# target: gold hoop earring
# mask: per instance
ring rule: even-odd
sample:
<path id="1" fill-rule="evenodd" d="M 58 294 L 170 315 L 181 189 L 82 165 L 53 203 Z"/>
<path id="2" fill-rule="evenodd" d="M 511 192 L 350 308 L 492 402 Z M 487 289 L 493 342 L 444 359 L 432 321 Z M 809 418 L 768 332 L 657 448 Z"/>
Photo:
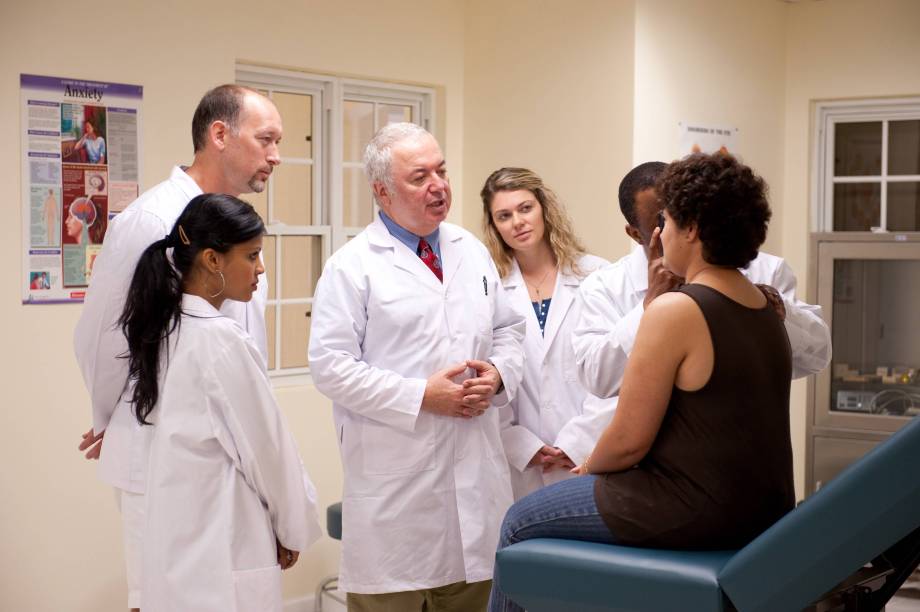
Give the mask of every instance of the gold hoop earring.
<path id="1" fill-rule="evenodd" d="M 225 278 L 221 270 L 216 271 L 220 276 L 222 283 L 220 290 L 212 295 L 208 296 L 211 298 L 215 298 L 221 295 L 225 289 L 226 285 Z"/>

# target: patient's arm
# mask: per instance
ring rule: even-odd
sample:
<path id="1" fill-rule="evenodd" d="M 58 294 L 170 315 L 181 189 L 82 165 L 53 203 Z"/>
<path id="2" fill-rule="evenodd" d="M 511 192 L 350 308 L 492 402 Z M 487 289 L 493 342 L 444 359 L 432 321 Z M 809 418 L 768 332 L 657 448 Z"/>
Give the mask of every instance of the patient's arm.
<path id="1" fill-rule="evenodd" d="M 667 408 L 674 385 L 690 390 L 702 387 L 708 379 L 712 369 L 712 348 L 707 327 L 701 311 L 689 296 L 679 293 L 668 293 L 662 295 L 648 306 L 642 318 L 636 338 L 636 342 L 627 364 L 617 409 L 611 422 L 604 431 L 581 472 L 602 473 L 625 470 L 635 465 L 646 455 L 658 433 Z"/>

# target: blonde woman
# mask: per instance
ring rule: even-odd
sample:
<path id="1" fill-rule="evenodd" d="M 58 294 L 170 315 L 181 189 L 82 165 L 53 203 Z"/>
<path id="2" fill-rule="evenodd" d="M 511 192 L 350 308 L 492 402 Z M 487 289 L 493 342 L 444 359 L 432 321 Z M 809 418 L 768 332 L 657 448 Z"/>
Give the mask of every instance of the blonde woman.
<path id="1" fill-rule="evenodd" d="M 528 321 L 524 341 L 525 365 L 523 380 L 515 398 L 503 413 L 503 443 L 511 471 L 515 500 L 546 485 L 571 476 L 569 470 L 584 460 L 610 418 L 613 403 L 589 395 L 578 382 L 570 334 L 578 318 L 581 305 L 578 290 L 583 277 L 608 262 L 598 257 L 587 254 L 575 235 L 567 214 L 555 195 L 533 171 L 521 168 L 502 168 L 489 175 L 481 192 L 484 209 L 483 226 L 486 243 L 499 271 L 509 302 Z"/>

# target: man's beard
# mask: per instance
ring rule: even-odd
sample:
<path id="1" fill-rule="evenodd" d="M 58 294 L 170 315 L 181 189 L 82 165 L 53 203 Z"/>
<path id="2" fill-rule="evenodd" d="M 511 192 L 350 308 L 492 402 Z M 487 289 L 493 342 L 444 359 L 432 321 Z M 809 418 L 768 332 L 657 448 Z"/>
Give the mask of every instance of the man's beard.
<path id="1" fill-rule="evenodd" d="M 248 186 L 251 192 L 257 193 L 261 193 L 266 189 L 267 181 L 259 179 L 256 175 L 251 178 L 248 183 Z"/>

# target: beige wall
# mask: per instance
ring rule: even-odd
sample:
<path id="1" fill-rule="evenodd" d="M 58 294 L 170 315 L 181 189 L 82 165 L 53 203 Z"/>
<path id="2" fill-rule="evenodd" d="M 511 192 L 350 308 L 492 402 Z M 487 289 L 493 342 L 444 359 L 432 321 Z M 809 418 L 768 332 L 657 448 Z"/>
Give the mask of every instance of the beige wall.
<path id="1" fill-rule="evenodd" d="M 451 0 L 321 1 L 252 3 L 239 1 L 153 2 L 144 3 L 104 0 L 82 7 L 69 2 L 40 0 L 29 3 L 3 3 L 0 17 L 0 113 L 4 117 L 0 167 L 7 190 L 6 209 L 12 218 L 0 228 L 0 252 L 7 263 L 0 275 L 0 316 L 4 322 L 3 380 L 6 391 L 0 418 L 4 441 L 0 448 L 0 490 L 5 491 L 0 518 L 0 610 L 59 611 L 123 610 L 125 598 L 120 529 L 111 491 L 95 479 L 94 466 L 82 460 L 76 449 L 80 433 L 89 427 L 89 404 L 71 350 L 72 333 L 81 306 L 20 306 L 19 73 L 29 73 L 143 84 L 143 189 L 165 179 L 172 164 L 191 162 L 190 121 L 195 104 L 208 87 L 233 79 L 236 60 L 434 85 L 442 88 L 446 152 L 462 203 L 463 63 L 463 3 Z M 279 389 L 278 398 L 291 423 L 307 466 L 318 486 L 322 508 L 341 497 L 341 471 L 328 402 L 312 388 Z M 321 577 L 336 571 L 339 545 L 327 539 L 310 550 L 284 578 L 287 599 L 310 594 Z M 461 218 L 462 206 L 452 216 Z"/>
<path id="2" fill-rule="evenodd" d="M 523 166 L 534 170 L 553 188 L 571 214 L 575 227 L 590 252 L 613 259 L 627 252 L 615 192 L 621 176 L 629 169 L 632 129 L 633 1 L 583 0 L 576 2 L 516 0 L 470 0 L 466 17 L 464 147 L 464 225 L 478 232 L 482 216 L 478 194 L 489 173 L 503 166 Z"/>
<path id="3" fill-rule="evenodd" d="M 739 128 L 739 147 L 736 154 L 765 178 L 771 188 L 774 216 L 765 250 L 776 252 L 781 250 L 781 233 L 775 228 L 782 215 L 783 174 L 782 153 L 784 74 L 785 5 L 781 2 L 708 0 L 638 0 L 636 8 L 635 101 L 633 160 L 636 164 L 652 160 L 670 162 L 679 156 L 678 123 L 683 121 Z"/>

